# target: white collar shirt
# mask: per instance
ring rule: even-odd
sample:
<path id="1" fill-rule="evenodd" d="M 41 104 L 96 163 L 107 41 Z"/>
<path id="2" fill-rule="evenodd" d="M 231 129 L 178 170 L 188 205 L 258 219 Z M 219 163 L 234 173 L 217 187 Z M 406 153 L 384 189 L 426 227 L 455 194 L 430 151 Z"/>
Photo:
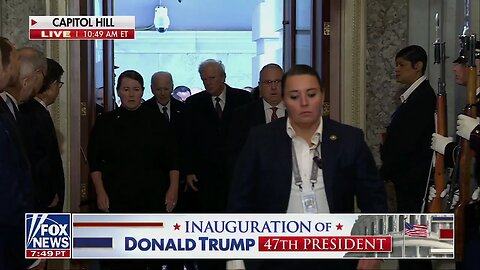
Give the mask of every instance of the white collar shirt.
<path id="1" fill-rule="evenodd" d="M 318 153 L 321 153 L 321 136 L 323 129 L 323 121 L 320 117 L 320 124 L 311 139 L 312 147 L 302 138 L 297 135 L 290 122 L 290 118 L 287 118 L 287 133 L 292 140 L 292 144 L 294 145 L 295 153 L 291 153 L 296 155 L 299 168 L 300 175 L 302 179 L 302 190 L 295 184 L 295 180 L 292 169 L 292 180 L 290 197 L 287 209 L 287 213 L 304 213 L 303 203 L 302 199 L 303 193 L 312 191 L 312 185 L 310 181 L 311 171 L 312 173 L 313 158 L 315 154 L 315 149 L 318 145 Z M 330 213 L 324 185 L 323 174 L 323 170 L 318 168 L 317 181 L 313 188 L 317 205 L 317 209 L 318 213 Z"/>
<path id="2" fill-rule="evenodd" d="M 416 80 L 400 97 L 401 102 L 404 103 L 405 103 L 408 98 L 413 92 L 422 82 L 426 80 L 426 76 L 422 76 Z"/>
<path id="3" fill-rule="evenodd" d="M 216 98 L 219 97 L 220 99 L 220 101 L 219 102 L 223 112 L 226 102 L 226 86 L 225 86 L 222 92 L 219 96 L 211 96 L 211 97 L 213 104 L 214 109 L 216 105 Z"/>

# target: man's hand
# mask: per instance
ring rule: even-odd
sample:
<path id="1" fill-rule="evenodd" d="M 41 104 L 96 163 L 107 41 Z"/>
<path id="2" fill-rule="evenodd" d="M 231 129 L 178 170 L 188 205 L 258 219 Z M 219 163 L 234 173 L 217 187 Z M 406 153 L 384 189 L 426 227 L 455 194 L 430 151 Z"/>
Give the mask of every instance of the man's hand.
<path id="1" fill-rule="evenodd" d="M 177 203 L 178 197 L 178 185 L 171 185 L 168 189 L 165 198 L 166 211 L 168 212 L 172 212 L 175 207 Z"/>
<path id="2" fill-rule="evenodd" d="M 478 118 L 474 118 L 467 116 L 463 114 L 460 114 L 457 119 L 457 129 L 456 134 L 464 138 L 465 139 L 470 140 L 470 135 L 477 125 L 479 125 L 480 119 Z"/>
<path id="3" fill-rule="evenodd" d="M 97 205 L 99 209 L 100 210 L 106 212 L 110 211 L 109 210 L 109 198 L 105 190 L 98 192 L 97 193 Z"/>
<path id="4" fill-rule="evenodd" d="M 198 182 L 198 180 L 195 174 L 189 174 L 191 175 L 187 175 L 186 180 L 187 185 L 185 186 L 185 190 L 183 191 L 188 191 L 186 190 L 190 189 L 194 191 L 198 191 L 198 189 L 195 185 L 196 182 Z"/>
<path id="5" fill-rule="evenodd" d="M 58 193 L 57 195 L 56 193 L 54 198 L 48 207 L 51 208 L 57 206 L 58 202 L 59 202 L 59 198 Z"/>
<path id="6" fill-rule="evenodd" d="M 431 145 L 431 149 L 443 155 L 445 154 L 445 148 L 449 143 L 453 142 L 453 138 L 451 137 L 445 137 L 439 134 L 435 133 L 433 133 L 432 136 Z"/>

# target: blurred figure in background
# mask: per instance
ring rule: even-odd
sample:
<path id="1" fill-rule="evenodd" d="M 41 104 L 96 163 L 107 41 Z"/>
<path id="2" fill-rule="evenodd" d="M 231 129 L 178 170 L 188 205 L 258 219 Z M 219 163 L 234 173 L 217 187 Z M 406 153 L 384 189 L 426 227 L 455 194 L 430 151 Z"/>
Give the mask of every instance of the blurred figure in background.
<path id="1" fill-rule="evenodd" d="M 188 87 L 184 86 L 178 86 L 173 90 L 173 94 L 172 94 L 175 99 L 182 102 L 185 102 L 187 98 L 191 96 L 191 91 Z"/>

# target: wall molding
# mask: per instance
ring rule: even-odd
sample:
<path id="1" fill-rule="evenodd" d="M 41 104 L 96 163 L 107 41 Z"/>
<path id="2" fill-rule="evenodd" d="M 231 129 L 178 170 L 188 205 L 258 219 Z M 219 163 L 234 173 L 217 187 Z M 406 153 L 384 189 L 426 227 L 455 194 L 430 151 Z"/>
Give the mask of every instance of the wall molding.
<path id="1" fill-rule="evenodd" d="M 365 20 L 366 14 L 366 0 L 354 0 L 352 1 L 343 1 L 342 28 L 342 49 L 343 53 L 341 59 L 342 64 L 341 87 L 341 122 L 365 129 L 366 125 L 365 108 L 365 76 L 366 24 Z"/>

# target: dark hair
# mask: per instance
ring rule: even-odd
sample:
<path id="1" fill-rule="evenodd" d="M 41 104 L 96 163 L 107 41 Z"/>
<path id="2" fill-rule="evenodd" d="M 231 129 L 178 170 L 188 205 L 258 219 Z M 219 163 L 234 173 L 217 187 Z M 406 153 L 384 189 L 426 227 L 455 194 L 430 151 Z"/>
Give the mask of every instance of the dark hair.
<path id="1" fill-rule="evenodd" d="M 309 75 L 314 76 L 317 80 L 320 86 L 320 91 L 323 92 L 324 90 L 322 81 L 319 76 L 317 71 L 312 67 L 308 65 L 302 64 L 298 64 L 300 65 L 295 65 L 293 66 L 283 75 L 282 80 L 281 93 L 282 97 L 283 97 L 287 80 L 290 77 L 296 75 Z"/>
<path id="2" fill-rule="evenodd" d="M 13 47 L 9 40 L 8 39 L 4 37 L 0 37 L 0 43 L 1 59 L 1 63 L 3 68 L 6 68 L 10 63 L 10 57 L 12 50 L 13 52 Z"/>
<path id="3" fill-rule="evenodd" d="M 402 49 L 396 54 L 395 59 L 402 58 L 410 62 L 411 62 L 412 69 L 419 61 L 423 63 L 422 71 L 421 71 L 424 76 L 427 65 L 427 54 L 425 50 L 420 46 L 416 45 L 411 45 Z"/>
<path id="4" fill-rule="evenodd" d="M 56 61 L 50 58 L 47 58 L 47 72 L 44 77 L 43 84 L 39 92 L 40 93 L 42 93 L 46 91 L 50 86 L 50 85 L 56 81 L 60 81 L 61 78 L 64 72 L 64 70 L 62 66 Z"/>
<path id="5" fill-rule="evenodd" d="M 142 87 L 143 90 L 144 88 L 144 81 L 142 76 L 137 71 L 133 70 L 127 70 L 123 72 L 122 72 L 118 78 L 116 87 L 117 91 L 121 88 L 120 87 L 121 83 L 124 78 L 129 78 L 138 81 Z"/>

